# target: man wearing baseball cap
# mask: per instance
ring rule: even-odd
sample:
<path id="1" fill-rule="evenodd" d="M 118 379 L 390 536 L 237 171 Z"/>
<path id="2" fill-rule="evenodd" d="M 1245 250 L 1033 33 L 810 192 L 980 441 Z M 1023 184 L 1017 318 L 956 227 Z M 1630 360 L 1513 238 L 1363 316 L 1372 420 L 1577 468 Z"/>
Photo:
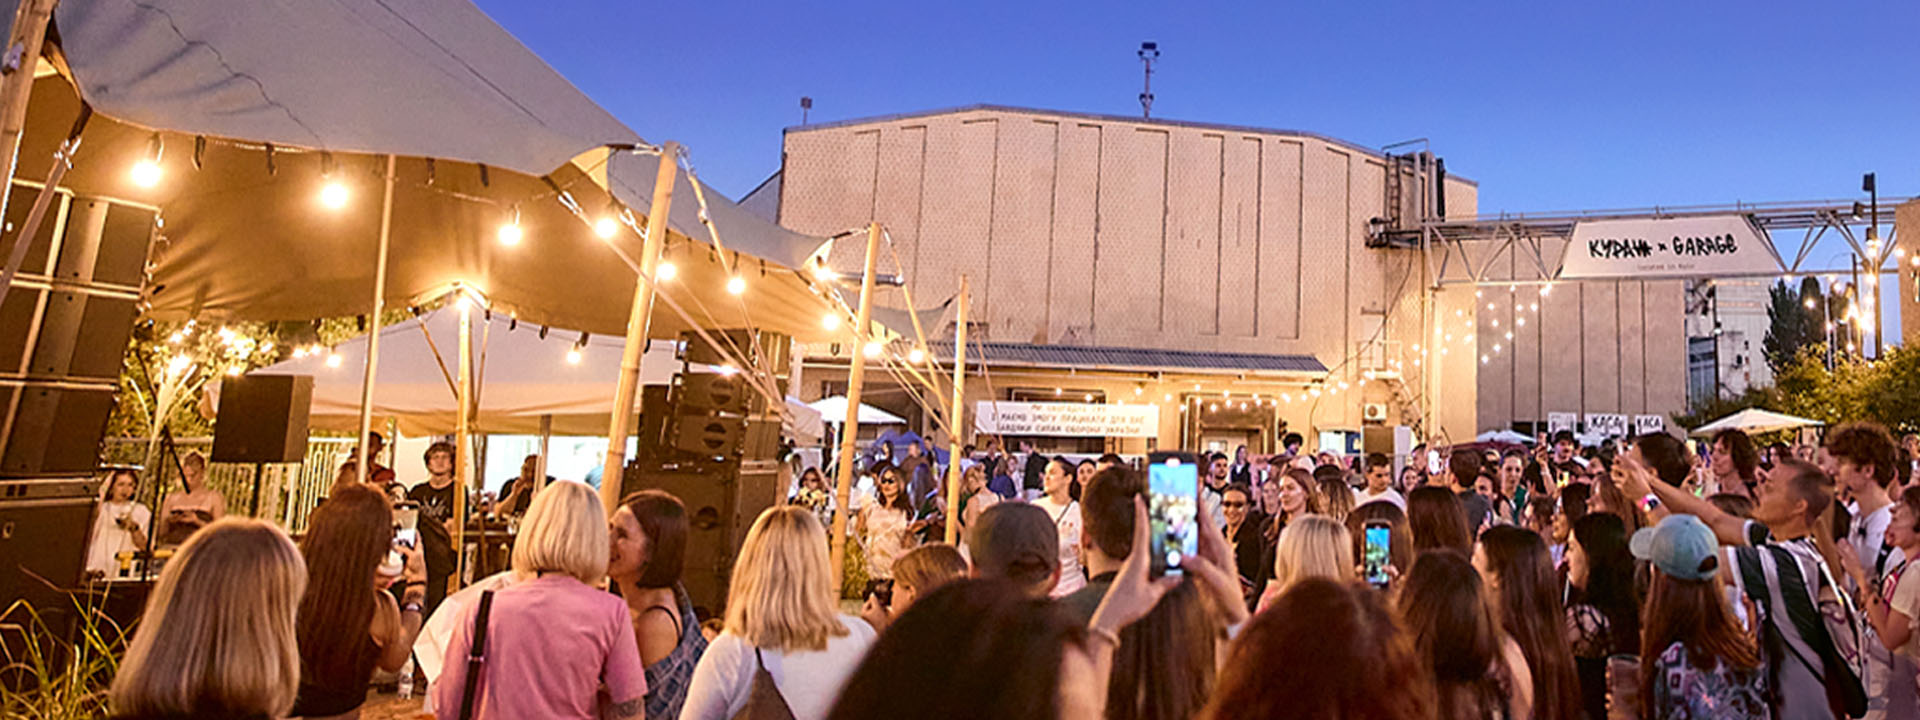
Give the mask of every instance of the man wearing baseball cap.
<path id="1" fill-rule="evenodd" d="M 984 511 L 969 532 L 968 545 L 972 556 L 974 577 L 1007 580 L 1019 586 L 1032 598 L 1047 598 L 1061 575 L 1058 534 L 1051 517 L 1042 509 L 1029 503 L 998 503 Z"/>

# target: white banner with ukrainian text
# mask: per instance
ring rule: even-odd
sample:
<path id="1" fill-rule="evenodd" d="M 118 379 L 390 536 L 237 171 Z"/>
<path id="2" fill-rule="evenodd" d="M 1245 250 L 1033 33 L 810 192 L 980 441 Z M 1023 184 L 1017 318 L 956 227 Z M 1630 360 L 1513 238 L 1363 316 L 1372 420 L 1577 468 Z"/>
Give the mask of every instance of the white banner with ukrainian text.
<path id="1" fill-rule="evenodd" d="M 1155 405 L 1008 402 L 1004 401 L 979 401 L 977 405 L 975 420 L 976 431 L 990 434 L 1065 437 L 1152 437 L 1159 435 L 1159 407 Z"/>

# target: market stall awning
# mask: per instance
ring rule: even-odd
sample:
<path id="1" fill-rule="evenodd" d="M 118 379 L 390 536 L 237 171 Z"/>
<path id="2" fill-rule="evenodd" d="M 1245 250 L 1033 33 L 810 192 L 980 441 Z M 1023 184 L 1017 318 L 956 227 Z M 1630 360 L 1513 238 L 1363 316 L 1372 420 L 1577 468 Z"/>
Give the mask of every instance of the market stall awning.
<path id="1" fill-rule="evenodd" d="M 77 191 L 159 206 L 168 242 L 156 256 L 151 303 L 154 316 L 279 320 L 362 313 L 371 296 L 385 154 L 399 156 L 388 301 L 397 307 L 457 282 L 483 290 L 498 309 L 529 321 L 602 333 L 621 333 L 635 276 L 615 248 L 637 258 L 641 239 L 629 229 L 601 239 L 590 223 L 623 205 L 644 214 L 661 157 L 633 152 L 643 140 L 574 87 L 466 0 L 341 0 L 323 3 L 104 0 L 60 3 L 54 15 L 59 61 L 67 73 L 36 82 L 18 178 L 42 178 L 84 101 L 95 111 L 65 185 Z M 715 326 L 755 325 L 801 335 L 816 329 L 825 306 L 793 272 L 825 239 L 798 235 L 748 213 L 703 185 L 706 207 L 726 252 L 716 253 L 691 179 L 678 177 L 668 250 L 681 271 L 676 295 L 695 323 Z M 142 188 L 128 176 L 132 164 L 157 153 L 163 171 L 156 185 Z M 655 337 L 673 336 L 689 325 L 666 303 L 655 312 Z M 349 197 L 341 208 L 322 208 L 315 197 L 324 181 L 343 185 Z M 516 218 L 526 240 L 511 248 L 494 241 L 498 229 Z M 721 290 L 732 273 L 752 283 L 744 301 Z"/>
<path id="2" fill-rule="evenodd" d="M 843 395 L 834 395 L 808 404 L 825 422 L 838 425 L 844 423 L 846 415 L 848 399 Z M 862 425 L 894 425 L 905 424 L 906 420 L 886 411 L 862 403 L 858 410 L 858 423 Z"/>
<path id="3" fill-rule="evenodd" d="M 1690 434 L 1695 437 L 1710 436 L 1725 430 L 1739 430 L 1752 434 L 1809 427 L 1823 426 L 1824 422 L 1770 411 L 1758 408 L 1749 408 L 1724 417 L 1694 429 Z"/>

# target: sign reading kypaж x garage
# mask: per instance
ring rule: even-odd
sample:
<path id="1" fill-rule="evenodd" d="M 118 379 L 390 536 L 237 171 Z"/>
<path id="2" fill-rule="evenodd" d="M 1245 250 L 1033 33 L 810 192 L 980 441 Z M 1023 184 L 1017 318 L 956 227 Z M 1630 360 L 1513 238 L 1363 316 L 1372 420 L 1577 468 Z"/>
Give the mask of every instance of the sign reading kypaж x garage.
<path id="1" fill-rule="evenodd" d="M 997 401 L 981 401 L 977 403 L 976 428 L 979 432 L 998 435 L 1022 435 L 1064 437 L 1150 437 L 1159 435 L 1159 407 L 1154 405 L 1141 405 L 1062 403 L 1036 403 Z"/>
<path id="2" fill-rule="evenodd" d="M 1559 277 L 1567 279 L 1677 277 L 1699 277 L 1779 274 L 1784 266 L 1768 237 L 1743 214 L 1659 219 L 1634 219 L 1583 221 L 1576 224 L 1565 252 Z"/>

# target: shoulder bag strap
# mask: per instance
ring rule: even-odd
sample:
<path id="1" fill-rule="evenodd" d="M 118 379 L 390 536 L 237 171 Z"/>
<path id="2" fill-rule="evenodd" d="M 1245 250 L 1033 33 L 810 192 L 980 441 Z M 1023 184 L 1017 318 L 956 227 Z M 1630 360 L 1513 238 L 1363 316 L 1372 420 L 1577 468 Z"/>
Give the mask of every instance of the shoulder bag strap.
<path id="1" fill-rule="evenodd" d="M 461 720 L 470 720 L 473 716 L 473 708 L 479 677 L 484 665 L 484 661 L 491 605 L 494 594 L 492 590 L 487 590 L 482 593 L 475 619 L 459 716 Z"/>

